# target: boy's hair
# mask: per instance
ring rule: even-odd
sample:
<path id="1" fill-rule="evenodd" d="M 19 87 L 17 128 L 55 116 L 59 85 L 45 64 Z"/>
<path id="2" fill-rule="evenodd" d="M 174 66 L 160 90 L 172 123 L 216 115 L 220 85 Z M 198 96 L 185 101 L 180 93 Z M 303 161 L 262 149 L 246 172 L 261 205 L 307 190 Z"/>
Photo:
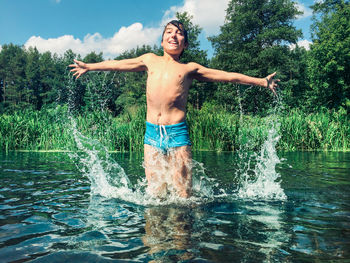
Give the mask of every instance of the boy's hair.
<path id="1" fill-rule="evenodd" d="M 183 23 L 177 20 L 173 20 L 169 22 L 165 25 L 162 35 L 162 43 L 163 41 L 163 37 L 165 32 L 168 25 L 171 24 L 178 28 L 183 34 L 184 36 L 185 44 L 188 44 L 188 36 L 187 31 L 184 26 Z M 179 57 L 180 59 L 183 54 L 184 52 L 184 50 L 183 50 L 180 55 Z"/>
<path id="2" fill-rule="evenodd" d="M 168 22 L 164 28 L 162 35 L 162 40 L 163 42 L 163 37 L 166 29 L 169 24 L 171 24 L 178 28 L 183 34 L 184 36 L 185 44 L 188 44 L 188 37 L 187 30 L 185 28 L 183 23 L 177 20 L 173 20 L 169 22 Z"/>

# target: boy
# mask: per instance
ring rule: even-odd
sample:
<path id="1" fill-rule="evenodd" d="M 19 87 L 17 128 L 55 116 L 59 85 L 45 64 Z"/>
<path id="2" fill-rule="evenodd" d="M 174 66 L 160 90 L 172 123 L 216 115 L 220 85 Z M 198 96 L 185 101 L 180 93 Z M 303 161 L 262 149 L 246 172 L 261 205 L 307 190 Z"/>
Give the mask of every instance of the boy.
<path id="1" fill-rule="evenodd" d="M 186 114 L 186 106 L 189 88 L 193 80 L 219 82 L 228 82 L 267 87 L 275 94 L 275 88 L 279 80 L 274 80 L 275 72 L 265 78 L 256 78 L 236 73 L 207 68 L 193 62 L 185 64 L 178 62 L 184 50 L 188 45 L 187 32 L 181 22 L 174 20 L 166 25 L 162 35 L 161 45 L 164 51 L 163 57 L 148 53 L 136 58 L 120 60 L 112 60 L 88 64 L 75 60 L 75 64 L 69 65 L 77 78 L 89 71 L 124 71 L 128 72 L 147 71 L 148 75 L 146 90 L 147 105 L 146 130 L 144 144 L 144 162 L 145 172 L 148 183 L 147 192 L 155 196 L 161 196 L 168 190 L 173 190 L 178 196 L 186 198 L 190 197 L 192 184 L 191 163 L 191 145 L 185 120 Z M 171 178 L 164 178 L 164 171 L 158 172 L 166 166 L 166 173 Z"/>

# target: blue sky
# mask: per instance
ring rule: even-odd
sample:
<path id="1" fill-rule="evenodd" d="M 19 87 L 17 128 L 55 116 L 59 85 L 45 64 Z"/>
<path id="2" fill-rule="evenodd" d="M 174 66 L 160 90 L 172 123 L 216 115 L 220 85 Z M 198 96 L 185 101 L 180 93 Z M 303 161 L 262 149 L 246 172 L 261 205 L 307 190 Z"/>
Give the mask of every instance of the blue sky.
<path id="1" fill-rule="evenodd" d="M 177 11 L 186 11 L 193 15 L 193 22 L 200 25 L 204 30 L 200 38 L 202 47 L 211 55 L 213 51 L 210 44 L 206 39 L 209 36 L 218 34 L 220 26 L 224 23 L 225 10 L 230 0 L 128 0 L 13 0 L 0 0 L 0 45 L 12 43 L 27 47 L 36 46 L 41 52 L 49 50 L 54 53 L 61 54 L 70 47 L 74 52 L 84 55 L 92 51 L 104 53 L 105 57 L 112 58 L 124 51 L 143 44 L 155 45 L 160 43 L 160 35 L 165 22 L 174 17 Z M 308 44 L 311 40 L 309 30 L 311 23 L 311 11 L 308 7 L 313 4 L 314 0 L 296 0 L 300 9 L 304 11 L 304 15 L 298 18 L 295 23 L 296 27 L 303 30 L 304 36 L 299 43 Z"/>

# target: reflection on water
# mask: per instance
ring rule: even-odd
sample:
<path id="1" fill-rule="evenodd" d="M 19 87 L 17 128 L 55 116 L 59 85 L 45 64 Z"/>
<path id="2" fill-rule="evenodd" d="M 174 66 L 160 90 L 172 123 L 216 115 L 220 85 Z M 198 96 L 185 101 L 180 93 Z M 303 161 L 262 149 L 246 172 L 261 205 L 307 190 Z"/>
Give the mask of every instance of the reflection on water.
<path id="1" fill-rule="evenodd" d="M 105 197 L 91 193 L 90 180 L 79 171 L 66 154 L 62 153 L 15 153 L 0 154 L 0 262 L 63 262 L 121 262 L 125 261 L 140 262 L 297 262 L 334 261 L 345 262 L 350 260 L 350 180 L 348 173 L 350 166 L 350 153 L 286 153 L 278 154 L 286 160 L 276 166 L 276 170 L 282 178 L 281 185 L 288 198 L 284 200 L 245 199 L 234 195 L 238 188 L 239 178 L 236 178 L 237 157 L 232 153 L 194 153 L 194 158 L 204 165 L 206 176 L 216 184 L 213 188 L 215 197 L 201 202 L 191 202 L 187 204 L 168 204 L 154 205 L 131 202 L 121 197 Z M 111 154 L 110 158 L 118 162 L 128 176 L 133 187 L 143 178 L 142 155 L 132 154 Z M 224 189 L 230 195 L 220 195 L 220 188 Z M 111 174 L 111 181 L 115 175 Z"/>
<path id="2" fill-rule="evenodd" d="M 291 235 L 287 233 L 281 216 L 283 211 L 283 203 L 281 208 L 278 204 L 270 204 L 257 202 L 252 204 L 244 204 L 243 210 L 248 211 L 252 211 L 252 215 L 248 213 L 240 226 L 240 232 L 250 233 L 250 235 L 259 235 L 260 237 L 258 242 L 255 240 L 250 241 L 245 239 L 245 238 L 237 240 L 238 243 L 242 242 L 243 247 L 247 244 L 253 245 L 262 255 L 264 259 L 268 262 L 279 256 L 279 255 L 283 250 L 282 245 L 288 243 Z M 249 257 L 245 262 L 250 262 L 255 256 L 248 253 L 244 258 Z"/>
<path id="3" fill-rule="evenodd" d="M 193 255 L 191 252 L 191 236 L 193 220 L 190 209 L 182 207 L 177 208 L 166 206 L 161 206 L 159 207 L 150 207 L 145 210 L 144 216 L 146 221 L 145 226 L 145 234 L 143 238 L 144 245 L 150 248 L 148 252 L 153 258 L 152 262 L 164 262 L 168 260 L 176 261 L 175 262 L 192 259 Z"/>

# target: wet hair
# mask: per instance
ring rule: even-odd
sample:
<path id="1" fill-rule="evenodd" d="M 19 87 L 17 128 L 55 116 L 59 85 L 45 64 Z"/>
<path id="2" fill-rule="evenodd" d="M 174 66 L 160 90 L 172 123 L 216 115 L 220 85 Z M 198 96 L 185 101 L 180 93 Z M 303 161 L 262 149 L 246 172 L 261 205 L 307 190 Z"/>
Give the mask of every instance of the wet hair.
<path id="1" fill-rule="evenodd" d="M 177 20 L 173 20 L 169 22 L 168 22 L 164 28 L 162 35 L 162 40 L 163 42 L 163 37 L 165 32 L 168 25 L 171 24 L 178 28 L 183 34 L 185 39 L 185 44 L 188 44 L 188 37 L 187 30 L 185 28 L 183 23 Z"/>
<path id="2" fill-rule="evenodd" d="M 168 25 L 171 24 L 178 28 L 182 33 L 184 37 L 185 44 L 188 44 L 188 34 L 183 23 L 177 20 L 173 20 L 169 22 L 165 25 L 162 35 L 162 43 L 163 41 L 164 34 L 166 30 Z M 181 57 L 184 51 L 184 49 L 180 55 L 180 57 Z"/>

